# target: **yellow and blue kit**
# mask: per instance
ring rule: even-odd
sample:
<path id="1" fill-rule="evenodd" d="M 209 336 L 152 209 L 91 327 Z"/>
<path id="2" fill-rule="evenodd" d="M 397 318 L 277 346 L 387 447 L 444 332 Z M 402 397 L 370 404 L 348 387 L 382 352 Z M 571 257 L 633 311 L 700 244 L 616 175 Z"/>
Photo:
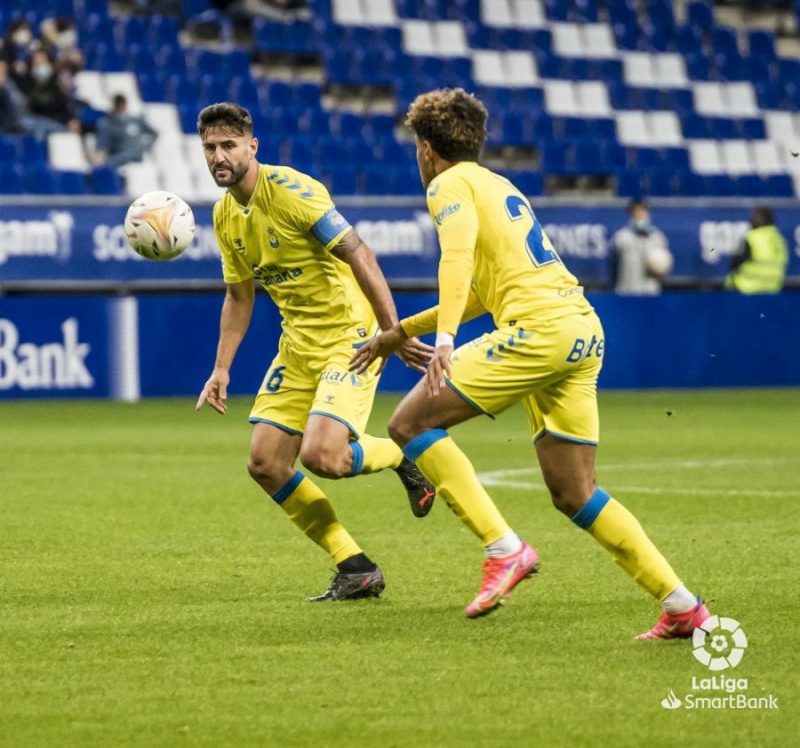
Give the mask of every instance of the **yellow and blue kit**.
<path id="1" fill-rule="evenodd" d="M 268 370 L 251 412 L 250 421 L 271 423 L 291 433 L 303 433 L 309 413 L 321 413 L 346 423 L 356 439 L 366 426 L 379 378 L 370 372 L 356 376 L 347 370 L 354 348 L 369 339 L 377 329 L 375 315 L 347 263 L 334 256 L 330 251 L 352 227 L 335 207 L 325 186 L 310 177 L 286 166 L 261 165 L 255 190 L 246 206 L 241 205 L 228 193 L 214 206 L 214 227 L 221 254 L 224 281 L 231 284 L 256 278 L 277 305 L 283 317 L 279 351 Z"/>
<path id="2" fill-rule="evenodd" d="M 409 337 L 434 330 L 455 336 L 461 321 L 489 311 L 497 329 L 456 349 L 451 359 L 452 377 L 448 382 L 451 388 L 481 411 L 493 416 L 521 399 L 528 415 L 534 439 L 546 432 L 577 442 L 597 444 L 599 433 L 595 388 L 605 346 L 602 327 L 577 280 L 566 268 L 539 223 L 527 199 L 507 179 L 473 162 L 459 162 L 437 176 L 427 188 L 427 203 L 440 240 L 439 305 L 401 322 Z"/>

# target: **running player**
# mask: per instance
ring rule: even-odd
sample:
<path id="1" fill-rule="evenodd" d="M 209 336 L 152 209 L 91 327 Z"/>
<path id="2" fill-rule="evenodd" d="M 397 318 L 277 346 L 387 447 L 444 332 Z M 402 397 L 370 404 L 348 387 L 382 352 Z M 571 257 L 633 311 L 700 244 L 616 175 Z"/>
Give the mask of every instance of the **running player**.
<path id="1" fill-rule="evenodd" d="M 354 355 L 351 365 L 358 373 L 379 357 L 386 357 L 412 336 L 437 331 L 435 352 L 424 377 L 400 403 L 390 421 L 389 432 L 486 548 L 481 588 L 464 612 L 470 618 L 488 614 L 506 599 L 517 584 L 538 570 L 538 553 L 513 532 L 477 478 L 472 465 L 445 430 L 482 413 L 492 417 L 518 401 L 525 407 L 542 474 L 555 506 L 596 539 L 628 574 L 661 602 L 663 614 L 654 628 L 639 638 L 686 637 L 709 616 L 706 606 L 685 587 L 632 514 L 595 483 L 594 459 L 599 435 L 596 384 L 604 353 L 604 333 L 597 315 L 543 232 L 526 198 L 506 179 L 476 164 L 486 137 L 487 112 L 479 100 L 460 89 L 444 89 L 422 94 L 411 104 L 406 123 L 415 133 L 418 166 L 440 242 L 439 305 L 409 318 L 376 337 Z M 489 311 L 497 329 L 454 350 L 459 323 Z"/>
<path id="2" fill-rule="evenodd" d="M 338 568 L 328 590 L 310 601 L 338 600 L 380 596 L 385 586 L 383 574 L 342 526 L 321 489 L 294 466 L 297 458 L 314 474 L 333 479 L 394 468 L 405 487 L 415 516 L 426 516 L 431 507 L 435 491 L 393 441 L 364 434 L 380 371 L 348 372 L 351 353 L 381 329 L 389 329 L 398 321 L 392 297 L 374 255 L 335 207 L 322 184 L 288 167 L 261 165 L 256 159 L 258 144 L 249 112 L 238 105 L 221 102 L 200 111 L 198 128 L 208 167 L 217 184 L 229 190 L 214 208 L 214 227 L 221 254 L 226 287 L 215 366 L 196 403 L 199 410 L 205 402 L 224 415 L 231 363 L 249 326 L 255 295 L 253 278 L 258 280 L 279 308 L 283 319 L 278 351 L 265 376 L 248 420 L 254 424 L 248 466 L 249 474 L 269 494 L 301 531 L 330 555 Z M 411 338 L 398 353 L 407 364 L 424 371 L 431 348 Z"/>

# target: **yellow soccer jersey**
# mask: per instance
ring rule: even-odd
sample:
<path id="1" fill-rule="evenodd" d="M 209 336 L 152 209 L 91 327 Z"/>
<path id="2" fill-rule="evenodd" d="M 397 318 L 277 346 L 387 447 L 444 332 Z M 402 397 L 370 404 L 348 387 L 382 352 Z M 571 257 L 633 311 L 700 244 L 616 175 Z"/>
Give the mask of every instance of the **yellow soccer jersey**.
<path id="1" fill-rule="evenodd" d="M 365 337 L 373 333 L 376 326 L 373 310 L 357 283 L 349 265 L 333 256 L 329 251 L 350 229 L 350 225 L 337 211 L 325 187 L 317 181 L 289 167 L 262 165 L 255 190 L 247 206 L 242 206 L 228 193 L 214 206 L 214 227 L 222 258 L 223 276 L 226 283 L 235 283 L 256 278 L 278 306 L 283 318 L 283 331 L 289 341 L 299 350 L 325 347 L 350 338 Z"/>
<path id="2" fill-rule="evenodd" d="M 455 335 L 470 296 L 470 287 L 480 303 L 493 317 L 498 327 L 520 320 L 547 320 L 591 309 L 576 278 L 566 269 L 535 216 L 528 201 L 507 179 L 473 162 L 460 162 L 438 175 L 430 184 L 427 193 L 427 203 L 438 233 L 442 254 L 439 269 L 439 305 L 437 331 Z"/>

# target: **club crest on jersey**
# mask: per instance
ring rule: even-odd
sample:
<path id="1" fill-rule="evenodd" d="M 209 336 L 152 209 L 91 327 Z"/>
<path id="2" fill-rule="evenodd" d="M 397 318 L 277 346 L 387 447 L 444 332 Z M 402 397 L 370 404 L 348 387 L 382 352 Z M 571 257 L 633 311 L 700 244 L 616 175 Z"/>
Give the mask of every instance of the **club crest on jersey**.
<path id="1" fill-rule="evenodd" d="M 441 225 L 446 218 L 460 210 L 460 203 L 455 203 L 444 207 L 435 215 L 434 219 L 437 225 Z"/>
<path id="2" fill-rule="evenodd" d="M 274 230 L 272 227 L 268 227 L 269 243 L 272 248 L 277 248 L 281 245 Z"/>
<path id="3" fill-rule="evenodd" d="M 357 328 L 357 333 L 361 338 L 366 337 L 367 333 L 366 329 L 362 327 Z"/>
<path id="4" fill-rule="evenodd" d="M 243 243 L 243 239 L 238 237 L 234 239 L 234 243 L 237 251 L 241 252 L 245 252 L 246 248 Z"/>

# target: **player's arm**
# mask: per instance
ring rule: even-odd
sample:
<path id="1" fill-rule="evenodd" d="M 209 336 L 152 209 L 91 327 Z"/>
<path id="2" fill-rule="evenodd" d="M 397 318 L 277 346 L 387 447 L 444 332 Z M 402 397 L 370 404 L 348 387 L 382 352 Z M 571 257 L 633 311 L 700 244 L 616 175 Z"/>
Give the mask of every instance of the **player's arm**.
<path id="1" fill-rule="evenodd" d="M 198 399 L 196 407 L 199 410 L 205 402 L 222 415 L 226 410 L 227 388 L 230 378 L 229 371 L 240 344 L 249 326 L 254 303 L 255 290 L 252 278 L 238 283 L 228 284 L 221 314 L 219 338 L 216 357 L 213 371 Z"/>
<path id="2" fill-rule="evenodd" d="M 407 336 L 419 336 L 437 331 L 438 324 L 439 304 L 423 311 L 405 318 L 398 323 Z M 461 323 L 467 322 L 487 312 L 474 289 L 470 287 L 468 298 L 461 319 Z"/>
<path id="3" fill-rule="evenodd" d="M 332 254 L 349 265 L 358 284 L 372 307 L 381 330 L 388 330 L 397 323 L 397 311 L 390 290 L 373 251 L 362 240 L 354 229 L 350 229 L 331 249 Z"/>

